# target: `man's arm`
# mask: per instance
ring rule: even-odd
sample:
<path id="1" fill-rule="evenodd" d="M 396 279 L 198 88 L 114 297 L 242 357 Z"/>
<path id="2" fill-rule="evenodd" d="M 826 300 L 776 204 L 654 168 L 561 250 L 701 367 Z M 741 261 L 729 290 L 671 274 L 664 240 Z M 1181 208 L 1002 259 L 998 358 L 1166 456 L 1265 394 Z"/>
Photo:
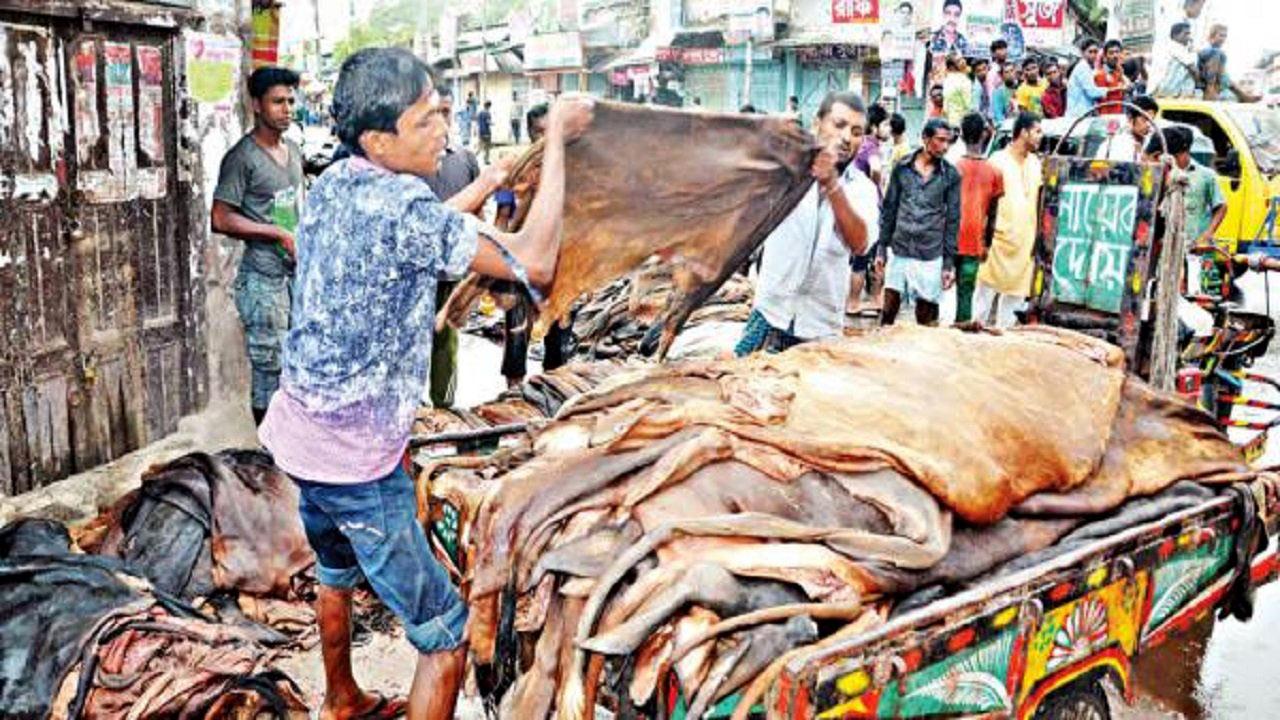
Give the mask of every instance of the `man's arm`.
<path id="1" fill-rule="evenodd" d="M 865 252 L 867 245 L 867 229 L 865 221 L 853 208 L 841 185 L 839 172 L 836 168 L 837 153 L 828 147 L 817 154 L 812 164 L 811 173 L 819 183 L 820 190 L 830 203 L 833 211 L 835 228 L 842 240 L 854 254 L 860 255 Z"/>
<path id="2" fill-rule="evenodd" d="M 510 162 L 498 162 L 481 171 L 475 180 L 445 202 L 447 206 L 465 214 L 479 215 L 487 199 L 505 184 Z"/>
<path id="3" fill-rule="evenodd" d="M 1212 244 L 1217 231 L 1220 227 L 1225 218 L 1228 209 L 1226 204 L 1223 203 L 1215 207 L 1208 226 L 1202 236 L 1196 240 L 1196 244 L 1203 245 Z"/>
<path id="4" fill-rule="evenodd" d="M 241 214 L 238 209 L 221 200 L 214 199 L 211 211 L 211 226 L 214 231 L 246 242 L 258 242 L 282 245 L 292 256 L 295 252 L 293 235 L 281 227 L 268 223 L 256 222 Z"/>
<path id="5" fill-rule="evenodd" d="M 470 269 L 479 274 L 504 279 L 518 279 L 498 246 L 505 248 L 526 271 L 530 283 L 541 288 L 547 287 L 553 282 L 561 234 L 564 197 L 564 142 L 580 136 L 591 120 L 591 105 L 589 99 L 574 97 L 559 100 L 552 108 L 543 153 L 541 174 L 538 189 L 522 229 L 517 233 L 503 233 L 487 227 L 480 232 L 486 241 L 480 242 Z"/>
<path id="6" fill-rule="evenodd" d="M 960 179 L 958 173 L 953 170 L 948 173 L 950 180 L 945 192 L 946 216 L 944 231 L 943 264 L 946 269 L 953 268 L 957 252 L 958 232 L 961 212 L 960 193 Z"/>
<path id="7" fill-rule="evenodd" d="M 837 181 L 834 187 L 829 190 L 823 190 L 827 195 L 832 207 L 837 233 L 852 253 L 860 256 L 866 252 L 868 245 L 868 230 L 866 222 L 853 208 L 844 190 Z"/>
<path id="8" fill-rule="evenodd" d="M 877 246 L 876 261 L 884 261 L 887 257 L 888 245 L 891 244 L 896 226 L 900 195 L 901 175 L 903 162 L 911 162 L 910 156 L 906 156 L 896 164 L 891 172 L 888 187 L 883 201 L 880 218 L 880 240 Z"/>

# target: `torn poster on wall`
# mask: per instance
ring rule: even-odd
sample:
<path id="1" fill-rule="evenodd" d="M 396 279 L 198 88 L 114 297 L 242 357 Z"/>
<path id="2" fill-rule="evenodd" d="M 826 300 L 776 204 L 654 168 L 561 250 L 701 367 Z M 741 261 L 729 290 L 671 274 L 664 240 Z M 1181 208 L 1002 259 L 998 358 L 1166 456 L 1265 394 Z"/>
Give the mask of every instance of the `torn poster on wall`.
<path id="1" fill-rule="evenodd" d="M 163 72 L 162 53 L 159 47 L 139 45 L 136 49 L 138 72 L 138 140 L 139 148 L 152 166 L 164 165 Z"/>
<path id="2" fill-rule="evenodd" d="M 104 84 L 106 95 L 108 138 L 108 165 L 112 178 L 110 196 L 96 199 L 103 200 L 122 200 L 134 197 L 136 192 L 131 177 L 136 164 L 135 125 L 132 74 L 132 47 L 127 43 L 105 42 L 103 46 L 104 66 Z"/>
<path id="3" fill-rule="evenodd" d="M 19 137 L 23 148 L 35 168 L 40 162 L 44 149 L 44 139 L 45 135 L 44 120 L 46 115 L 41 93 L 41 79 L 47 80 L 38 57 L 38 48 L 35 41 L 25 41 L 17 43 L 19 63 L 15 73 L 18 85 L 21 90 L 21 103 L 25 116 L 21 124 L 23 131 Z"/>
<path id="4" fill-rule="evenodd" d="M 239 70 L 242 48 L 239 38 L 202 33 L 190 33 L 186 35 L 185 52 L 186 76 L 191 95 L 200 105 L 208 106 L 216 113 L 227 112 L 233 109 L 236 87 L 239 80 Z"/>
<path id="5" fill-rule="evenodd" d="M 92 161 L 94 149 L 98 145 L 101 135 L 98 110 L 98 94 L 97 59 L 96 41 L 86 40 L 79 43 L 74 54 L 73 67 L 73 79 L 75 87 L 75 124 L 77 144 L 77 159 L 82 169 L 96 166 Z"/>
<path id="6" fill-rule="evenodd" d="M 5 27 L 0 24 L 0 148 L 6 148 L 11 145 L 13 129 L 15 125 L 15 108 L 13 94 L 13 79 L 12 70 L 9 59 L 9 36 Z"/>

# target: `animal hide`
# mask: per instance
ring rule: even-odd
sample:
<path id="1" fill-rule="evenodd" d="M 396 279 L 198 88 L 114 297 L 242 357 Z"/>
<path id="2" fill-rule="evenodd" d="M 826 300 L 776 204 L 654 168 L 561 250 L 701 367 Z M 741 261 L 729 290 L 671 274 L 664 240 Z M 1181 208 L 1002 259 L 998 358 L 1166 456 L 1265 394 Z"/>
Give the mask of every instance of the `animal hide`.
<path id="1" fill-rule="evenodd" d="M 471 551 L 471 630 L 478 663 L 502 662 L 507 597 L 549 592 L 585 599 L 574 629 L 556 623 L 557 717 L 584 718 L 602 657 L 642 659 L 627 694 L 646 698 L 663 667 L 675 667 L 685 692 L 699 695 L 703 706 L 735 685 L 761 689 L 774 669 L 758 669 L 764 656 L 807 651 L 775 624 L 793 619 L 799 628 L 821 617 L 853 622 L 810 647 L 819 647 L 853 627 L 868 627 L 886 615 L 894 600 L 927 585 L 954 586 L 1051 545 L 1086 520 L 1190 478 L 1202 484 L 1234 481 L 1246 470 L 1242 456 L 1207 415 L 1126 375 L 1118 349 L 1079 334 L 1042 328 L 996 333 L 902 327 L 743 359 L 669 365 L 614 378 L 564 404 L 553 423 L 537 431 L 533 458 L 493 481 L 476 514 Z M 665 630 L 708 610 L 732 626 L 698 641 L 696 658 Z M 537 636 L 550 620 L 526 611 L 519 629 Z M 749 590 L 758 582 L 785 592 Z M 544 694 L 535 712 L 548 712 Z"/>
<path id="2" fill-rule="evenodd" d="M 732 274 L 795 207 L 813 182 L 809 169 L 817 148 L 813 137 L 785 118 L 757 115 L 693 113 L 654 107 L 597 101 L 593 119 L 585 134 L 566 147 L 566 193 L 562 239 L 555 277 L 541 314 L 547 320 L 563 319 L 579 296 L 600 289 L 655 256 L 672 266 L 674 290 L 662 316 L 659 355 L 663 355 L 683 323 Z M 518 202 L 514 227 L 520 227 L 540 180 L 542 147 L 536 144 L 517 162 L 509 177 Z M 473 277 L 463 281 L 443 310 L 441 319 L 458 328 L 472 304 L 491 284 Z"/>

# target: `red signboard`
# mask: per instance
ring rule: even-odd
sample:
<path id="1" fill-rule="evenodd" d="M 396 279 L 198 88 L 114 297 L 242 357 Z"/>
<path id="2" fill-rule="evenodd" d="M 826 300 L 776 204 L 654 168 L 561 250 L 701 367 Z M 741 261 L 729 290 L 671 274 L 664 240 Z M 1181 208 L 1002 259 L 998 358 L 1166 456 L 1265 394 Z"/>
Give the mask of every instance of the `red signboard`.
<path id="1" fill-rule="evenodd" d="M 1016 0 L 1016 10 L 1018 24 L 1025 29 L 1062 29 L 1064 24 L 1066 0 Z"/>
<path id="2" fill-rule="evenodd" d="M 831 19 L 833 24 L 873 24 L 879 22 L 879 0 L 831 0 Z"/>

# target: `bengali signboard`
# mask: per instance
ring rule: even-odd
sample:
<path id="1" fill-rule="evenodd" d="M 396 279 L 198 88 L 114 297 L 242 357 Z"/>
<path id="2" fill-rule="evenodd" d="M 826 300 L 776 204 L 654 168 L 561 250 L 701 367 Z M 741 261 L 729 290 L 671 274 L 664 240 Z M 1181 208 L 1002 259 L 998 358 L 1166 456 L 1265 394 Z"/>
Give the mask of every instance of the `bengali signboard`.
<path id="1" fill-rule="evenodd" d="M 580 35 L 576 32 L 562 32 L 529 36 L 525 44 L 524 67 L 526 71 L 544 71 L 581 68 L 584 62 Z"/>
<path id="2" fill-rule="evenodd" d="M 1007 10 L 1011 21 L 1020 27 L 1027 46 L 1058 47 L 1066 42 L 1066 8 L 1067 0 L 1008 0 Z"/>
<path id="3" fill-rule="evenodd" d="M 1114 10 L 1115 24 L 1115 36 L 1123 42 L 1126 48 L 1136 52 L 1149 53 L 1154 46 L 1156 21 L 1154 0 L 1117 0 Z"/>
<path id="4" fill-rule="evenodd" d="M 1053 259 L 1053 289 L 1055 298 L 1060 302 L 1079 305 L 1109 313 L 1118 313 L 1123 299 L 1137 216 L 1138 188 L 1130 186 L 1110 186 L 1091 183 L 1068 183 L 1060 189 L 1057 233 Z"/>
<path id="5" fill-rule="evenodd" d="M 714 65 L 726 62 L 726 51 L 722 48 L 671 48 L 658 48 L 655 54 L 657 62 L 668 62 L 686 65 Z"/>

